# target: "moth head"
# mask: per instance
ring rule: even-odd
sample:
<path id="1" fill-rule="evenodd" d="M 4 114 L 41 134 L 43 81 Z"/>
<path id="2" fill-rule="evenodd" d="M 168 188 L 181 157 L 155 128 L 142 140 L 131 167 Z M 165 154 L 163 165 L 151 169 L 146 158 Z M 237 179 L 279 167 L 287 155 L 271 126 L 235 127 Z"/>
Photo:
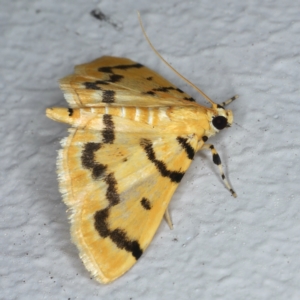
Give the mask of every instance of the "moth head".
<path id="1" fill-rule="evenodd" d="M 212 109 L 208 111 L 208 117 L 210 124 L 210 129 L 207 136 L 211 136 L 217 133 L 225 128 L 227 128 L 231 126 L 233 122 L 233 115 L 231 110 L 225 110 L 223 106 L 219 105 L 215 104 L 217 105 L 213 105 Z"/>

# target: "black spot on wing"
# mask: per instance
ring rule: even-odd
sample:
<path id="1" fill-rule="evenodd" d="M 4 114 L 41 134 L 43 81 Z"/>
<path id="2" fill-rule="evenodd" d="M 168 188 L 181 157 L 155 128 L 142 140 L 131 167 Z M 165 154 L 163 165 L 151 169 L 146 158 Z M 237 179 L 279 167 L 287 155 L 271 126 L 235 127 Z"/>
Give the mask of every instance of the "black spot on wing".
<path id="1" fill-rule="evenodd" d="M 103 122 L 105 127 L 102 132 L 103 138 L 103 143 L 107 143 L 112 144 L 115 138 L 114 129 L 115 128 L 114 125 L 113 120 L 111 115 L 107 114 L 103 115 Z"/>
<path id="2" fill-rule="evenodd" d="M 203 136 L 202 139 L 205 143 L 208 139 L 208 137 L 207 136 Z"/>
<path id="3" fill-rule="evenodd" d="M 177 140 L 184 150 L 186 151 L 188 158 L 192 160 L 195 154 L 194 148 L 188 143 L 188 139 L 186 138 L 181 137 L 177 137 Z"/>
<path id="4" fill-rule="evenodd" d="M 184 176 L 184 172 L 172 171 L 168 170 L 165 163 L 163 161 L 156 159 L 155 153 L 153 149 L 153 146 L 151 141 L 146 139 L 141 139 L 140 145 L 142 146 L 145 151 L 148 158 L 155 166 L 160 173 L 163 177 L 167 177 L 173 182 L 180 182 L 183 176 Z"/>
<path id="5" fill-rule="evenodd" d="M 98 179 L 103 176 L 107 166 L 96 162 L 95 156 L 95 152 L 99 150 L 101 148 L 101 144 L 99 143 L 95 143 L 91 142 L 85 144 L 82 153 L 81 158 L 82 166 L 87 169 L 91 170 L 93 179 Z"/>
<path id="6" fill-rule="evenodd" d="M 149 82 L 150 81 L 154 78 L 151 76 L 146 78 Z"/>
<path id="7" fill-rule="evenodd" d="M 142 200 L 140 202 L 142 206 L 145 210 L 150 210 L 152 208 L 151 204 L 149 200 L 145 198 L 142 198 Z"/>
<path id="8" fill-rule="evenodd" d="M 69 108 L 68 111 L 70 118 L 73 114 L 74 110 L 71 108 Z"/>

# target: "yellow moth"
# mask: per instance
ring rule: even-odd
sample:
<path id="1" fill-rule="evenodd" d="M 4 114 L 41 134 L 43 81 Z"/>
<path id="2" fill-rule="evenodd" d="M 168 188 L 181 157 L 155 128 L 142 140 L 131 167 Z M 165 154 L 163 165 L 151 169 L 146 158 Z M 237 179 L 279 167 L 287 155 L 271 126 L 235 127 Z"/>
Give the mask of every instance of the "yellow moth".
<path id="1" fill-rule="evenodd" d="M 89 63 L 76 66 L 75 73 L 60 80 L 60 84 L 70 108 L 48 108 L 46 114 L 50 119 L 72 125 L 68 137 L 62 140 L 57 162 L 60 188 L 64 201 L 71 211 L 70 219 L 72 240 L 77 245 L 82 260 L 95 279 L 102 283 L 108 283 L 118 278 L 131 268 L 141 256 L 151 241 L 164 215 L 171 229 L 172 225 L 168 211 L 168 206 L 173 194 L 193 159 L 196 152 L 203 149 L 211 149 L 214 163 L 218 165 L 223 181 L 232 194 L 236 196 L 226 179 L 223 172 L 220 158 L 213 146 L 206 143 L 207 139 L 233 123 L 233 116 L 231 110 L 226 110 L 225 106 L 234 100 L 236 96 L 218 105 L 205 95 L 201 90 L 197 89 L 212 105 L 208 108 L 197 104 L 193 98 L 147 67 L 126 58 L 104 56 Z"/>

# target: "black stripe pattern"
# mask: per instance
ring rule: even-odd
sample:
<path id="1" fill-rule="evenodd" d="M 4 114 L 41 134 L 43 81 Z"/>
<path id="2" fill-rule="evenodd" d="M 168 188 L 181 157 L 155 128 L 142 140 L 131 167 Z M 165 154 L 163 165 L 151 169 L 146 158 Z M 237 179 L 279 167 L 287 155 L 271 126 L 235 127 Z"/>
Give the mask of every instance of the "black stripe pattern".
<path id="1" fill-rule="evenodd" d="M 119 82 L 125 77 L 122 75 L 114 74 L 110 74 L 109 77 L 109 79 L 105 80 L 97 80 L 90 82 L 84 82 L 83 85 L 84 85 L 86 89 L 98 90 L 102 90 L 101 85 L 109 85 L 110 83 L 114 83 Z"/>
<path id="2" fill-rule="evenodd" d="M 117 180 L 116 180 L 113 172 L 107 174 L 107 166 L 96 161 L 96 156 L 95 154 L 104 144 L 91 142 L 85 144 L 82 151 L 81 160 L 82 166 L 86 169 L 90 170 L 93 179 L 96 180 L 102 179 L 107 184 L 106 197 L 109 203 L 108 207 L 98 211 L 94 215 L 94 227 L 102 238 L 110 238 L 115 245 L 120 249 L 123 249 L 131 253 L 136 260 L 141 256 L 143 252 L 137 240 L 131 240 L 123 229 L 117 228 L 112 231 L 109 227 L 109 215 L 112 207 L 120 203 L 120 197 L 117 188 Z M 106 122 L 108 128 L 111 125 L 110 115 L 106 115 Z M 109 141 L 112 135 L 108 133 L 107 136 L 102 137 Z"/>
<path id="3" fill-rule="evenodd" d="M 156 168 L 163 177 L 168 177 L 172 182 L 176 182 L 179 183 L 183 177 L 184 176 L 184 172 L 172 171 L 168 170 L 165 163 L 162 161 L 157 159 L 155 153 L 153 149 L 153 145 L 151 141 L 147 139 L 141 139 L 140 144 L 143 148 L 149 160 L 154 164 Z"/>
<path id="4" fill-rule="evenodd" d="M 146 94 L 153 96 L 156 96 L 156 92 L 164 92 L 166 93 L 171 90 L 174 91 L 176 91 L 181 94 L 184 93 L 181 89 L 174 87 L 171 86 L 167 87 L 163 87 L 155 88 L 146 92 L 143 93 Z M 184 97 L 183 100 L 192 101 L 190 102 L 195 102 L 195 99 L 191 97 Z M 148 78 L 151 78 L 152 80 L 152 77 L 149 77 L 146 79 L 149 80 Z"/>
<path id="5" fill-rule="evenodd" d="M 111 90 L 104 90 L 102 96 L 102 102 L 105 103 L 114 103 L 115 101 L 115 91 Z"/>
<path id="6" fill-rule="evenodd" d="M 109 227 L 109 215 L 111 207 L 112 207 L 120 203 L 120 199 L 119 195 L 117 191 L 117 182 L 115 178 L 113 173 L 109 173 L 104 179 L 108 186 L 106 194 L 106 197 L 109 202 L 109 206 L 102 210 L 97 211 L 94 216 L 94 224 L 97 231 L 102 238 L 106 238 L 109 237 L 112 241 L 119 249 L 123 249 L 131 253 L 136 260 L 139 259 L 143 252 L 137 240 L 131 240 L 127 235 L 125 230 L 118 228 L 111 230 Z"/>
<path id="7" fill-rule="evenodd" d="M 179 92 L 179 93 L 183 93 L 183 91 L 181 89 L 170 86 L 171 87 L 161 87 L 153 89 L 153 91 L 166 92 L 168 92 L 170 90 L 175 90 Z"/>
<path id="8" fill-rule="evenodd" d="M 106 165 L 101 164 L 96 161 L 95 156 L 95 152 L 99 150 L 101 148 L 101 144 L 99 143 L 95 143 L 91 142 L 86 144 L 85 144 L 83 149 L 81 158 L 82 166 L 87 169 L 91 170 L 92 178 L 96 180 L 102 177 L 107 167 Z"/>
<path id="9" fill-rule="evenodd" d="M 126 65 L 120 65 L 109 67 L 102 67 L 98 68 L 99 73 L 100 72 L 107 73 L 112 73 L 113 75 L 113 69 L 126 70 L 134 68 L 142 68 L 143 66 L 143 65 L 139 63 L 134 63 L 136 64 Z"/>
<path id="10" fill-rule="evenodd" d="M 181 137 L 177 137 L 177 140 L 182 147 L 186 152 L 189 159 L 192 160 L 194 158 L 195 152 L 193 147 L 188 143 L 188 139 L 186 138 Z"/>
<path id="11" fill-rule="evenodd" d="M 112 116 L 108 114 L 104 114 L 103 116 L 103 120 L 104 128 L 102 132 L 103 138 L 103 143 L 105 143 L 112 144 L 115 138 L 114 129 L 115 128 L 114 125 Z"/>

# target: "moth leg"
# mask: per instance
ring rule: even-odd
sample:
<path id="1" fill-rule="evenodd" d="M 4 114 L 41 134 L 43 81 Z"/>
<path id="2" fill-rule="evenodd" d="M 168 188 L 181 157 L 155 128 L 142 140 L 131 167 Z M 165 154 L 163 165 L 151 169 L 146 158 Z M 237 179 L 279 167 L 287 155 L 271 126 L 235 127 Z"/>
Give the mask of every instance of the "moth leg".
<path id="1" fill-rule="evenodd" d="M 202 149 L 206 149 L 211 151 L 212 155 L 213 162 L 218 166 L 221 177 L 226 187 L 231 193 L 233 197 L 237 197 L 236 193 L 235 192 L 230 185 L 225 176 L 223 171 L 223 167 L 222 166 L 220 157 L 218 153 L 212 144 L 204 144 L 202 148 Z"/>
<path id="2" fill-rule="evenodd" d="M 166 220 L 168 224 L 170 229 L 172 230 L 173 228 L 173 224 L 170 217 L 169 210 L 168 208 L 167 208 L 164 215 L 165 219 Z"/>
<path id="3" fill-rule="evenodd" d="M 229 99 L 225 101 L 220 104 L 221 106 L 225 106 L 229 104 L 235 100 L 240 96 L 236 95 L 234 96 Z"/>

